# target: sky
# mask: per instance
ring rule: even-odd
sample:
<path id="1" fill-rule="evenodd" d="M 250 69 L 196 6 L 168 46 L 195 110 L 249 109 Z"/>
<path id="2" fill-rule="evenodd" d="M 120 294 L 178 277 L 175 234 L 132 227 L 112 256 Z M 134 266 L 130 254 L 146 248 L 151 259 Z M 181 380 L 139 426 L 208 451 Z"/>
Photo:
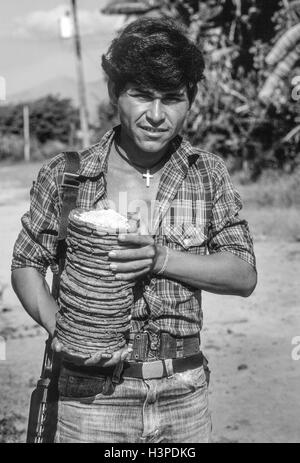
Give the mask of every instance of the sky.
<path id="1" fill-rule="evenodd" d="M 35 87 L 54 78 L 69 77 L 76 79 L 75 69 L 74 48 L 72 40 L 61 39 L 59 29 L 59 19 L 70 6 L 70 0 L 0 0 L 0 76 L 4 77 L 6 82 L 6 91 L 7 97 Z M 86 82 L 94 82 L 103 77 L 100 64 L 100 58 L 115 34 L 124 22 L 124 18 L 120 16 L 109 16 L 100 14 L 100 8 L 107 4 L 109 0 L 77 0 L 79 15 L 79 21 L 82 38 L 82 44 L 84 63 L 84 71 Z"/>

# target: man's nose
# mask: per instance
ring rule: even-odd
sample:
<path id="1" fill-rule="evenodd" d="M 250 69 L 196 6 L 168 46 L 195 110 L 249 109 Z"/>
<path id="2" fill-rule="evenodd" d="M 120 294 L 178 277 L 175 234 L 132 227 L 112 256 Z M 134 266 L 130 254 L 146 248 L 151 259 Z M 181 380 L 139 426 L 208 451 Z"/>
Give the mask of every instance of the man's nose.
<path id="1" fill-rule="evenodd" d="M 165 117 L 165 115 L 162 103 L 160 99 L 156 99 L 151 102 L 151 105 L 147 112 L 147 116 L 148 118 L 152 123 L 157 125 L 164 121 Z"/>

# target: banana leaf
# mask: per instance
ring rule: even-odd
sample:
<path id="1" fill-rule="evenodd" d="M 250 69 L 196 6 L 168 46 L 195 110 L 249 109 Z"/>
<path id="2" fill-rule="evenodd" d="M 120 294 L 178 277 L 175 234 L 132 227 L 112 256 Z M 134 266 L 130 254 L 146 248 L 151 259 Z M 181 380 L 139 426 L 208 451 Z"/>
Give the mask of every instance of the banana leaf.
<path id="1" fill-rule="evenodd" d="M 288 13 L 292 16 L 292 18 L 295 22 L 299 21 L 300 17 L 300 2 L 299 0 L 296 0 L 292 1 L 288 4 L 287 9 Z"/>
<path id="2" fill-rule="evenodd" d="M 284 34 L 277 42 L 271 51 L 266 57 L 266 61 L 268 65 L 274 65 L 287 55 L 292 49 L 294 49 L 298 42 L 300 42 L 300 24 L 296 24 L 298 25 L 292 27 L 286 32 Z"/>
<path id="3" fill-rule="evenodd" d="M 279 85 L 282 80 L 287 77 L 292 70 L 296 63 L 299 59 L 300 53 L 300 44 L 295 49 L 288 54 L 276 67 L 274 71 L 270 74 L 265 83 L 259 94 L 259 99 L 263 101 L 269 100 L 272 96 L 274 92 Z"/>
<path id="4" fill-rule="evenodd" d="M 299 125 L 294 128 L 284 137 L 283 141 L 286 142 L 290 141 L 293 138 L 300 132 L 300 125 Z"/>
<path id="5" fill-rule="evenodd" d="M 119 14 L 123 14 L 127 15 L 136 14 L 144 14 L 150 11 L 161 7 L 161 2 L 154 0 L 143 1 L 141 0 L 133 1 L 135 0 L 127 1 L 120 1 L 120 0 L 113 3 L 110 2 L 108 5 L 101 10 L 103 14 L 112 14 L 110 15 Z"/>

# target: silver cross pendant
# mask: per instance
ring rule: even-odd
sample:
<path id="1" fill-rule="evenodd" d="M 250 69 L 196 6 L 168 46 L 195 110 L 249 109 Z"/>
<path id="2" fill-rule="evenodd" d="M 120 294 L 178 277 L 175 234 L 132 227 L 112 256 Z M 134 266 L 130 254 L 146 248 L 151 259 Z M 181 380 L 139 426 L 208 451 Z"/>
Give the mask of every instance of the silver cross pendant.
<path id="1" fill-rule="evenodd" d="M 147 179 L 146 180 L 146 185 L 148 189 L 150 186 L 150 181 L 153 177 L 154 176 L 150 174 L 150 170 L 148 169 L 147 168 L 147 172 L 143 174 L 143 178 Z"/>

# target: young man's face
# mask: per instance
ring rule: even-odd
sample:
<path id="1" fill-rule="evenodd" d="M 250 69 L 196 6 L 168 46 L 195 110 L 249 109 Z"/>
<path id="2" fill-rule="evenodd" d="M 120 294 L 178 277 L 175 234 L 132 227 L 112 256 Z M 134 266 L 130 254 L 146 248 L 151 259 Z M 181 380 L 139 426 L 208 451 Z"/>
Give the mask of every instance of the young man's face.
<path id="1" fill-rule="evenodd" d="M 127 143 L 132 144 L 132 148 L 140 151 L 144 153 L 163 153 L 167 150 L 169 143 L 181 130 L 190 107 L 190 103 L 188 97 L 186 88 L 183 88 L 162 93 L 154 90 L 140 88 L 134 85 L 128 84 L 117 99 L 117 103 L 122 130 L 122 136 L 127 138 Z"/>

